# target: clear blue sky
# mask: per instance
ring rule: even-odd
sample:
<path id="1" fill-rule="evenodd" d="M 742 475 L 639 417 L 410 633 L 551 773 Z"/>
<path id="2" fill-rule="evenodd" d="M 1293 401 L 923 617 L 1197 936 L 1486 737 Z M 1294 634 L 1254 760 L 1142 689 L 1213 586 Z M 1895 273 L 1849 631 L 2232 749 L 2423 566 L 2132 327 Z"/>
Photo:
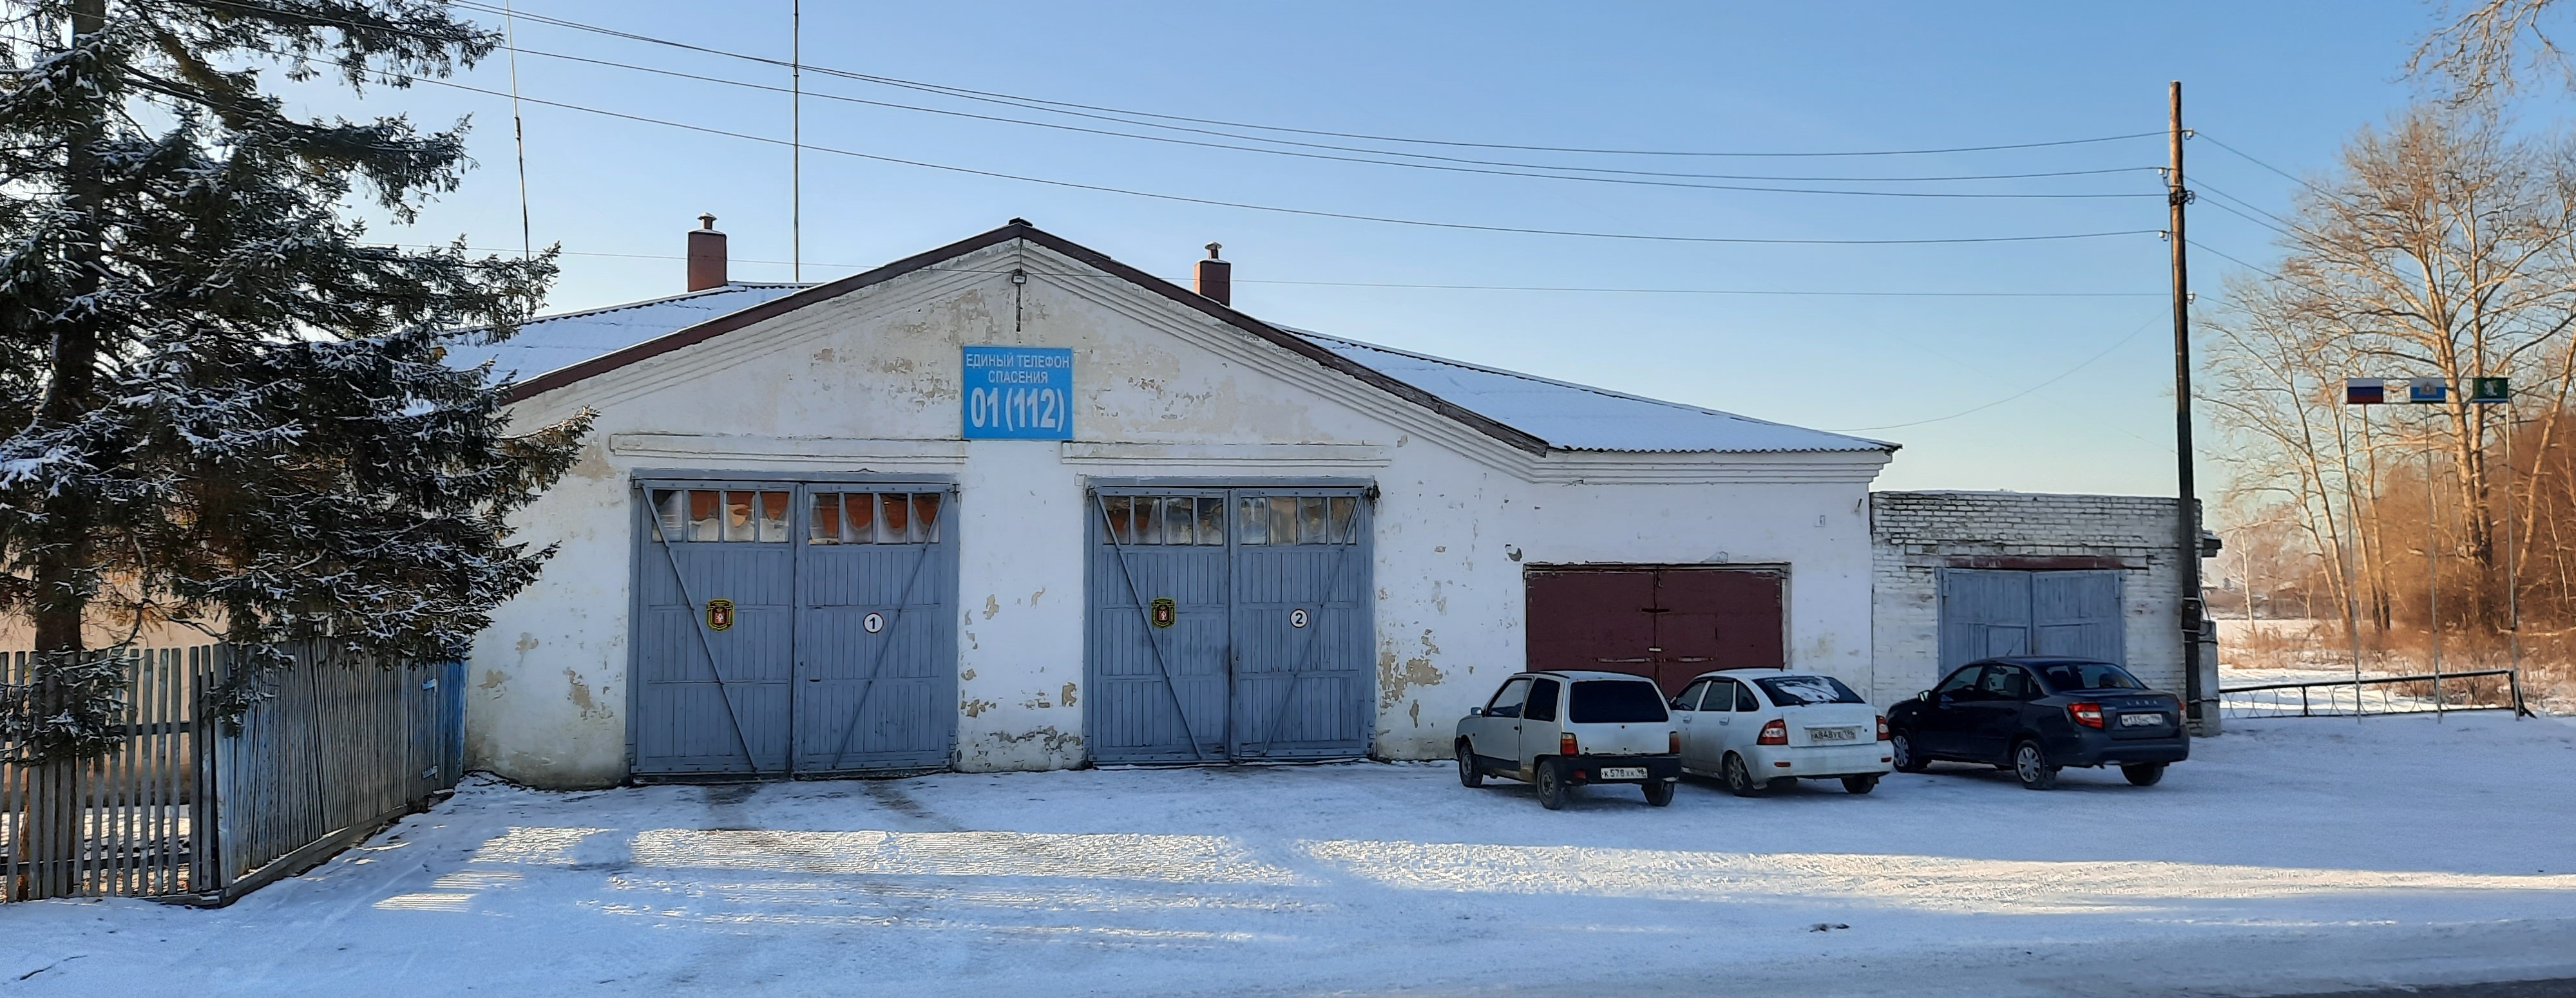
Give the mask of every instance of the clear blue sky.
<path id="1" fill-rule="evenodd" d="M 2162 131 L 2166 81 L 2184 79 L 2191 126 L 2293 173 L 2325 167 L 2352 129 L 2382 119 L 2408 99 L 2400 64 L 2433 15 L 2419 3 L 1915 4 L 1764 5 L 807 3 L 805 62 L 915 81 L 1179 115 L 1347 132 L 1499 143 L 1724 152 L 1819 152 L 1979 146 Z M 1237 306 L 1290 325 L 1819 428 L 1861 431 L 1905 444 L 1880 486 L 2161 493 L 2174 482 L 2164 244 L 2153 234 L 2056 242 L 1929 246 L 1738 246 L 1467 232 L 1286 215 L 1044 186 L 807 151 L 804 160 L 804 277 L 828 280 L 1021 217 L 1156 273 L 1180 277 L 1210 240 L 1237 262 Z M 994 171 L 1228 201 L 1501 226 L 1754 238 L 1926 238 L 2162 229 L 2164 208 L 2153 172 L 1937 185 L 1781 182 L 1808 187 L 2149 195 L 2108 199 L 1916 199 L 1681 189 L 1448 173 L 1207 149 L 808 99 L 802 133 L 809 144 Z M 575 254 L 677 255 L 697 213 L 712 210 L 732 237 L 736 279 L 786 279 L 788 254 L 788 153 L 781 147 L 530 104 L 524 108 L 533 235 Z M 1425 149 L 1478 158 L 1669 171 L 1804 176 L 1915 176 L 2153 167 L 2166 155 L 2159 138 L 1972 154 L 1842 158 L 1595 157 L 1498 150 Z M 317 105 L 348 113 L 407 109 L 425 126 L 471 112 L 477 171 L 398 239 L 516 248 L 519 207 L 506 100 L 423 86 Z M 517 69 L 525 96 L 783 138 L 790 120 L 785 96 L 523 54 Z M 522 0 L 522 11 L 783 59 L 789 51 L 787 1 Z M 2281 212 L 2292 182 L 2202 141 L 2189 146 L 2195 240 L 2256 264 L 2272 258 L 2268 232 L 2214 206 L 2211 188 Z M 520 21 L 520 46 L 783 86 L 785 70 Z M 550 309 L 598 306 L 680 291 L 678 260 L 569 254 Z M 1362 288 L 1264 281 L 1788 291 L 2084 293 L 2092 297 L 1869 297 Z M 1098 124 L 807 73 L 808 91 L 1076 124 Z M 2208 301 L 2235 264 L 2196 252 L 2195 283 Z M 497 54 L 463 81 L 506 90 L 506 62 Z"/>

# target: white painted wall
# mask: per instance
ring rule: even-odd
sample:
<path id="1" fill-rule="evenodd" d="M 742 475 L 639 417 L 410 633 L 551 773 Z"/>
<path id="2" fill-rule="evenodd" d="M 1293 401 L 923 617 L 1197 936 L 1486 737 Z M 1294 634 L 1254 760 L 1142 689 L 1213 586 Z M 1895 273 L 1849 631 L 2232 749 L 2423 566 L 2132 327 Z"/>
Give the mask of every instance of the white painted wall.
<path id="1" fill-rule="evenodd" d="M 1865 488 L 1886 455 L 1528 455 L 1213 319 L 1102 275 L 1073 260 L 1016 241 L 987 249 L 526 400 L 516 410 L 529 423 L 595 409 L 596 431 L 576 471 L 520 517 L 524 539 L 561 546 L 539 583 L 500 609 L 473 651 L 468 737 L 473 765 L 543 786 L 601 785 L 625 778 L 632 477 L 641 469 L 880 471 L 954 476 L 961 492 L 949 522 L 959 547 L 960 769 L 1005 770 L 1069 767 L 1083 762 L 1083 572 L 1091 477 L 1355 477 L 1379 482 L 1375 551 L 1379 756 L 1444 758 L 1454 720 L 1523 663 L 1521 570 L 1525 565 L 1618 562 L 1787 564 L 1790 661 L 1869 685 L 1871 559 Z M 958 441 L 959 347 L 970 344 L 1072 347 L 1076 354 L 1077 442 Z M 1016 291 L 1005 273 L 1016 266 L 1033 275 Z"/>

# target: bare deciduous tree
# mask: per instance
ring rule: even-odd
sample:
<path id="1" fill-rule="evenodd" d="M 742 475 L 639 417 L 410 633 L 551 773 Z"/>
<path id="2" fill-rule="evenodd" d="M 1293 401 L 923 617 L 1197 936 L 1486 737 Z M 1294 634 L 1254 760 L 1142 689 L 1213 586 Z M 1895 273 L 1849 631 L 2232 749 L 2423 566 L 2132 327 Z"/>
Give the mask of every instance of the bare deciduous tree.
<path id="1" fill-rule="evenodd" d="M 2546 28 L 2545 19 L 2557 5 L 2556 0 L 2475 0 L 2466 4 L 2446 3 L 2441 7 L 2444 25 L 2425 37 L 2408 60 L 2407 72 L 2441 89 L 2452 102 L 2462 104 L 2479 102 L 2516 91 L 2532 76 L 2550 76 L 2567 85 L 2576 87 L 2576 72 Z"/>

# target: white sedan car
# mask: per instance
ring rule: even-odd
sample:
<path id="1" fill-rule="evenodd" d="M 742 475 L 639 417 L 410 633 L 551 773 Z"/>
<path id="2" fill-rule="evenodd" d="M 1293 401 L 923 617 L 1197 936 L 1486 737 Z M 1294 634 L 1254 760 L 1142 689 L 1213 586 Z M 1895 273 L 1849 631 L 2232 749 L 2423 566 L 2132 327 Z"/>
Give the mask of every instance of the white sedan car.
<path id="1" fill-rule="evenodd" d="M 1849 793 L 1868 794 L 1894 766 L 1886 720 L 1858 694 L 1831 675 L 1773 669 L 1735 669 L 1698 675 L 1672 702 L 1685 772 L 1722 779 L 1737 796 L 1751 796 L 1790 785 L 1797 778 L 1839 778 Z"/>

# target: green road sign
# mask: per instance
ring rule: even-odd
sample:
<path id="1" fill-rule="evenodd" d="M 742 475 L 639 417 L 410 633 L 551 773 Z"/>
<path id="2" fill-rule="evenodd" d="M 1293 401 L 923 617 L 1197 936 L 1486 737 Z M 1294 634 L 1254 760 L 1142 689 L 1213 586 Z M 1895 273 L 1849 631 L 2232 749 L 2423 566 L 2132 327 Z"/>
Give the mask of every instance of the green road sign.
<path id="1" fill-rule="evenodd" d="M 2510 403 L 2508 379 L 2500 377 L 2469 378 L 2469 402 L 2483 404 Z"/>

